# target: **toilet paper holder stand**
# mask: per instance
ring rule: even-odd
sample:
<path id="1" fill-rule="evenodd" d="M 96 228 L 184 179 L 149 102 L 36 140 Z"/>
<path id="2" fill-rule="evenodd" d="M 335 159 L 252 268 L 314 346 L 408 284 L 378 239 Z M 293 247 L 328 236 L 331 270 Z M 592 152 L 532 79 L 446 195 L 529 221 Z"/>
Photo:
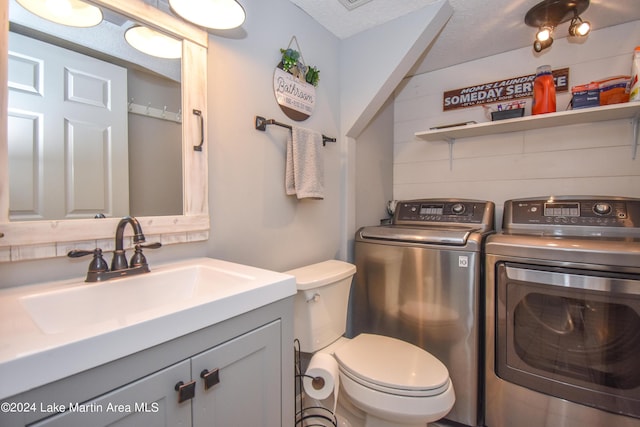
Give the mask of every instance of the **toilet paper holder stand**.
<path id="1" fill-rule="evenodd" d="M 305 405 L 305 396 L 303 382 L 303 378 L 310 378 L 312 387 L 317 390 L 322 389 L 325 385 L 325 380 L 320 377 L 314 377 L 306 374 L 302 371 L 301 362 L 300 342 L 296 338 L 294 341 L 294 353 L 295 375 L 296 385 L 295 402 L 296 418 L 295 425 L 298 426 L 308 425 L 309 421 L 320 422 L 324 422 L 324 424 L 316 424 L 312 423 L 311 425 L 323 425 L 327 426 L 331 425 L 337 427 L 338 422 L 335 413 L 329 409 L 322 406 L 313 405 L 309 406 Z"/>

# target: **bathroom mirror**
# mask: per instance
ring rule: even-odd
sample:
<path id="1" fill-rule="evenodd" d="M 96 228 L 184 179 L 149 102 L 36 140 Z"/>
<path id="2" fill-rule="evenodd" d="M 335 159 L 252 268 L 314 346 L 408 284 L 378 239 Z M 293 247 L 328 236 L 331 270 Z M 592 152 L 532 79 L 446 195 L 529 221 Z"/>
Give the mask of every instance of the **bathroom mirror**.
<path id="1" fill-rule="evenodd" d="M 177 147 L 173 158 L 177 160 L 175 165 L 159 167 L 153 172 L 153 161 L 148 161 L 154 154 L 154 147 L 136 151 L 130 147 L 128 154 L 131 158 L 125 172 L 132 171 L 128 178 L 140 185 L 146 176 L 159 171 L 167 175 L 174 173 L 173 183 L 177 181 L 178 207 L 165 212 L 160 209 L 149 211 L 144 209 L 152 205 L 153 201 L 141 201 L 141 208 L 115 212 L 113 217 L 100 218 L 34 220 L 30 219 L 20 220 L 9 216 L 10 190 L 17 188 L 9 185 L 10 156 L 6 114 L 2 117 L 0 147 L 0 231 L 0 261 L 40 258 L 64 255 L 69 247 L 93 247 L 97 245 L 108 251 L 117 220 L 125 214 L 135 215 L 142 223 L 146 235 L 157 235 L 165 243 L 202 240 L 208 238 L 208 223 L 206 141 L 204 121 L 206 114 L 206 65 L 207 33 L 139 0 L 97 0 L 93 3 L 106 9 L 105 18 L 119 15 L 135 23 L 149 27 L 182 41 L 182 60 L 158 61 L 170 66 L 147 66 L 142 59 L 129 60 L 151 76 L 150 80 L 173 81 L 177 89 L 176 104 L 168 109 L 158 105 L 149 105 L 146 100 L 132 100 L 125 95 L 126 109 L 143 115 L 150 113 L 157 115 L 158 126 L 149 125 L 155 120 L 142 116 L 143 123 L 138 125 L 151 135 L 148 139 L 153 140 L 153 132 L 164 134 L 161 124 L 177 129 Z M 2 42 L 2 77 L 6 82 L 8 77 L 7 40 L 7 28 L 3 28 L 5 35 Z M 153 178 L 151 190 L 164 189 L 168 195 L 168 184 L 158 185 L 159 178 Z M 5 84 L 1 98 L 6 107 L 8 97 Z M 84 162 L 86 169 L 103 167 L 90 162 Z M 145 191 L 142 185 L 141 197 L 131 197 L 136 201 L 152 191 Z M 152 169 L 146 172 L 143 166 L 145 159 Z M 2 14 L 7 15 L 7 2 L 3 2 Z M 104 174 L 118 175 L 116 170 Z M 155 149 L 164 153 L 165 149 Z M 140 71 L 133 69 L 131 74 Z"/>
<path id="2" fill-rule="evenodd" d="M 101 8 L 102 21 L 98 25 L 82 28 L 58 24 L 29 11 L 17 0 L 9 0 L 9 59 L 8 140 L 10 199 L 9 221 L 80 219 L 103 215 L 108 217 L 183 215 L 181 133 L 181 59 L 152 56 L 134 48 L 126 41 L 127 30 L 140 27 L 137 22 L 105 8 Z"/>

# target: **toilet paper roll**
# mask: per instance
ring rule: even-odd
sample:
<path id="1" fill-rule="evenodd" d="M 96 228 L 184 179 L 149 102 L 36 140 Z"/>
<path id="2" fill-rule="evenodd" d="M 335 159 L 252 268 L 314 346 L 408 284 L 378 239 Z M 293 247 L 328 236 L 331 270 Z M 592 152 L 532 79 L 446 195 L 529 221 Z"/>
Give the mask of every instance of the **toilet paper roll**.
<path id="1" fill-rule="evenodd" d="M 329 397 L 333 392 L 334 396 L 334 406 L 333 410 L 334 414 L 337 405 L 339 382 L 339 378 L 338 365 L 335 359 L 332 355 L 324 353 L 318 353 L 313 355 L 306 371 L 306 375 L 303 379 L 304 392 L 310 397 L 317 400 L 323 400 Z"/>

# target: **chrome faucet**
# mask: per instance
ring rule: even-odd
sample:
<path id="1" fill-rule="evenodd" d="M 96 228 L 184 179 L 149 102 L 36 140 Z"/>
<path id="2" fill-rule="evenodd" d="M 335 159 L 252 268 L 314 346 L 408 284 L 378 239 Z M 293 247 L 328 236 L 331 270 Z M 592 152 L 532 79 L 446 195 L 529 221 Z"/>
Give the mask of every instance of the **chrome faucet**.
<path id="1" fill-rule="evenodd" d="M 117 225 L 115 237 L 115 247 L 110 270 L 107 263 L 102 257 L 102 251 L 99 247 L 92 251 L 80 250 L 72 250 L 66 255 L 72 258 L 81 257 L 87 255 L 93 255 L 93 259 L 90 264 L 85 282 L 91 282 L 104 281 L 114 278 L 145 273 L 150 271 L 146 258 L 142 252 L 142 248 L 151 248 L 153 249 L 161 247 L 161 243 L 154 243 L 146 245 L 141 245 L 146 241 L 141 227 L 137 219 L 130 216 L 126 216 L 121 219 Z M 124 230 L 129 223 L 132 227 L 134 232 L 133 241 L 135 245 L 135 252 L 128 264 L 124 247 Z"/>

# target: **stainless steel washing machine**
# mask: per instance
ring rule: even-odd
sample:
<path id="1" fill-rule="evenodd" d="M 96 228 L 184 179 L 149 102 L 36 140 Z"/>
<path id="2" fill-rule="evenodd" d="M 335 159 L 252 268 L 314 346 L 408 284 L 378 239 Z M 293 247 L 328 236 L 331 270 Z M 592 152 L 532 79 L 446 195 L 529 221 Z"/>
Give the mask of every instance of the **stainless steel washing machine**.
<path id="1" fill-rule="evenodd" d="M 456 199 L 423 199 L 398 202 L 390 225 L 363 227 L 355 235 L 355 262 L 357 269 L 354 285 L 351 294 L 349 332 L 352 336 L 364 332 L 374 333 L 403 339 L 425 349 L 439 359 L 447 366 L 456 394 L 456 403 L 445 419 L 471 426 L 482 426 L 481 378 L 482 355 L 481 268 L 482 245 L 485 237 L 494 230 L 494 203 L 487 201 Z"/>
<path id="2" fill-rule="evenodd" d="M 513 199 L 505 203 L 502 232 L 488 237 L 486 244 L 486 336 L 487 356 L 485 369 L 486 383 L 486 426 L 491 427 L 640 427 L 640 199 L 609 197 L 565 197 Z"/>

